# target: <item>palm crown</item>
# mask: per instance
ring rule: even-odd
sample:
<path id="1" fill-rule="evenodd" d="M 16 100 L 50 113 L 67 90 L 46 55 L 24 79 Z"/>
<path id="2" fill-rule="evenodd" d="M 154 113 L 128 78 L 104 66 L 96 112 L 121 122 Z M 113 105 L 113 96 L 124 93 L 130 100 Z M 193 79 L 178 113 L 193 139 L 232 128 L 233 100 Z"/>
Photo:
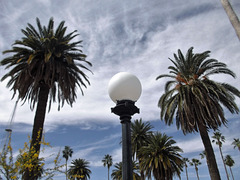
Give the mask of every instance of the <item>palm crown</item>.
<path id="1" fill-rule="evenodd" d="M 208 59 L 210 51 L 206 51 L 198 54 L 193 54 L 193 48 L 190 48 L 185 57 L 179 49 L 178 54 L 174 54 L 175 60 L 169 59 L 174 65 L 167 68 L 170 69 L 170 74 L 164 74 L 157 77 L 157 79 L 164 77 L 171 77 L 173 80 L 167 82 L 165 86 L 165 92 L 161 97 L 159 101 L 159 106 L 161 109 L 161 118 L 164 119 L 167 124 L 172 124 L 174 115 L 176 111 L 176 122 L 178 129 L 180 126 L 184 133 L 198 131 L 198 124 L 200 123 L 208 128 L 216 130 L 222 124 L 226 124 L 227 121 L 224 116 L 224 111 L 221 105 L 225 106 L 231 113 L 238 113 L 239 110 L 234 101 L 234 95 L 240 97 L 240 93 L 237 89 L 230 85 L 225 83 L 220 83 L 213 81 L 208 78 L 211 75 L 223 73 L 235 77 L 234 73 L 226 67 L 226 64 L 219 62 L 215 59 Z"/>
<path id="2" fill-rule="evenodd" d="M 54 26 L 53 18 L 50 19 L 47 27 L 41 25 L 39 18 L 36 19 L 38 30 L 38 32 L 30 23 L 26 29 L 22 29 L 22 32 L 25 36 L 20 40 L 16 40 L 11 50 L 7 50 L 3 52 L 4 54 L 9 53 L 13 53 L 15 54 L 1 61 L 1 65 L 6 65 L 6 69 L 12 68 L 7 74 L 2 77 L 2 81 L 9 77 L 10 79 L 7 86 L 12 88 L 14 91 L 14 96 L 18 91 L 19 95 L 19 99 L 28 100 L 31 102 L 31 108 L 34 108 L 35 103 L 38 101 L 38 94 L 40 90 L 40 86 L 43 85 L 47 86 L 50 90 L 49 95 L 49 110 L 52 102 L 58 101 L 60 109 L 60 103 L 63 107 L 65 101 L 71 105 L 75 101 L 76 95 L 76 87 L 78 86 L 83 94 L 82 86 L 86 87 L 86 83 L 90 84 L 87 75 L 80 69 L 90 70 L 81 63 L 86 63 L 91 66 L 91 63 L 85 60 L 86 57 L 78 47 L 80 47 L 81 41 L 71 42 L 70 41 L 77 36 L 76 31 L 74 31 L 66 35 L 66 31 L 67 27 L 64 26 L 64 21 L 61 22 L 55 31 L 53 30 Z"/>

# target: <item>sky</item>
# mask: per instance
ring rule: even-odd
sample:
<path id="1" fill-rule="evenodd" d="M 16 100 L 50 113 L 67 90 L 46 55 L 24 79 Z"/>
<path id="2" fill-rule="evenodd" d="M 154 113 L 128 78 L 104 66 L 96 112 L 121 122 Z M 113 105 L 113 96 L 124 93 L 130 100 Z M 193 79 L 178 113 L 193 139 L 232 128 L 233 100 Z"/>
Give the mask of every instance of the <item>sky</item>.
<path id="1" fill-rule="evenodd" d="M 80 35 L 74 40 L 83 40 L 82 45 L 83 53 L 87 55 L 87 60 L 94 64 L 91 68 L 92 73 L 85 71 L 91 83 L 84 91 L 84 97 L 78 89 L 78 97 L 72 108 L 66 104 L 61 110 L 57 111 L 57 104 L 53 105 L 50 112 L 46 114 L 44 129 L 45 140 L 51 144 L 52 148 L 46 148 L 42 155 L 46 158 L 46 166 L 51 166 L 54 158 L 58 152 L 63 150 L 65 146 L 70 146 L 74 152 L 69 161 L 80 158 L 90 161 L 91 180 L 107 180 L 107 169 L 101 162 L 105 154 L 111 154 L 114 163 L 121 161 L 121 125 L 117 116 L 111 113 L 111 107 L 115 106 L 108 94 L 108 82 L 116 73 L 125 71 L 136 75 L 142 83 L 142 94 L 136 104 L 140 109 L 140 114 L 133 115 L 132 120 L 143 118 L 143 122 L 148 121 L 154 126 L 154 131 L 159 131 L 173 137 L 179 147 L 183 149 L 183 157 L 200 159 L 199 153 L 203 152 L 203 145 L 198 133 L 184 135 L 175 125 L 167 126 L 160 119 L 160 110 L 157 105 L 159 98 L 164 92 L 164 85 L 167 79 L 156 80 L 156 76 L 169 72 L 167 68 L 171 63 L 168 58 L 172 58 L 179 48 L 185 54 L 190 47 L 194 47 L 194 53 L 199 53 L 209 50 L 211 51 L 211 57 L 227 64 L 228 68 L 236 73 L 237 78 L 219 75 L 211 77 L 216 81 L 228 83 L 240 89 L 239 79 L 240 75 L 239 66 L 240 52 L 240 43 L 219 0 L 203 0 L 199 1 L 185 0 L 173 0 L 169 1 L 161 0 L 123 0 L 119 1 L 113 0 L 97 0 L 93 1 L 87 0 L 54 0 L 34 0 L 30 1 L 24 0 L 11 0 L 7 1 L 1 0 L 0 5 L 0 52 L 10 49 L 15 40 L 21 39 L 24 35 L 20 32 L 29 23 L 36 27 L 36 16 L 40 19 L 42 25 L 47 25 L 50 18 L 53 17 L 55 22 L 55 28 L 63 19 L 69 33 L 76 29 Z M 6 87 L 7 81 L 0 82 L 0 131 L 1 149 L 6 139 L 6 128 L 11 127 L 13 131 L 12 136 L 12 144 L 15 157 L 22 146 L 24 142 L 28 141 L 27 136 L 31 134 L 32 127 L 35 111 L 31 111 L 28 102 L 24 104 L 19 102 L 12 123 L 10 123 L 16 98 L 12 99 L 12 92 Z M 239 114 L 232 115 L 227 110 L 225 114 L 229 124 L 220 128 L 222 134 L 226 137 L 226 141 L 223 145 L 223 154 L 233 156 L 235 163 L 232 169 L 235 179 L 240 179 L 240 153 L 231 144 L 234 138 L 240 138 L 240 128 Z M 210 179 L 205 159 L 201 159 L 202 164 L 199 168 L 199 175 L 202 180 Z M 218 165 L 222 179 L 227 179 L 217 146 L 213 144 Z M 239 17 L 240 14 L 240 0 L 231 0 L 232 6 Z M 189 165 L 189 178 L 192 180 L 196 179 L 195 169 Z M 8 71 L 0 66 L 0 76 L 2 77 Z M 59 180 L 64 179 L 64 174 L 58 174 L 54 179 Z M 240 100 L 236 98 L 236 103 L 240 108 Z M 185 172 L 182 172 L 182 179 L 186 179 Z M 0 60 L 7 56 L 0 54 Z M 214 135 L 211 130 L 209 136 Z M 65 163 L 64 158 L 61 163 Z"/>

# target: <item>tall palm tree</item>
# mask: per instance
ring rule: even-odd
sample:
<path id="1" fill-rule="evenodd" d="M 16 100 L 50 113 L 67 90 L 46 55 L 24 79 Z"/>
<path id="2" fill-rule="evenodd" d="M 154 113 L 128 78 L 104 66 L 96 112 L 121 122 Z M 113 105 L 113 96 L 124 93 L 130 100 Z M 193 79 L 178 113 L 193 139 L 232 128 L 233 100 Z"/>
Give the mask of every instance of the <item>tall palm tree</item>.
<path id="1" fill-rule="evenodd" d="M 174 145 L 176 142 L 170 137 L 165 134 L 162 134 L 158 132 L 152 134 L 149 140 L 148 145 L 144 146 L 140 149 L 140 153 L 141 163 L 140 165 L 144 170 L 147 177 L 150 178 L 152 174 L 156 178 L 154 179 L 163 180 L 168 180 L 172 179 L 174 175 L 176 175 L 180 178 L 180 173 L 182 170 L 183 165 L 183 161 L 181 155 L 178 153 L 182 152 L 182 149 L 177 146 Z"/>
<path id="2" fill-rule="evenodd" d="M 142 119 L 138 120 L 137 118 L 131 125 L 131 135 L 132 149 L 133 157 L 137 157 L 136 158 L 139 162 L 140 165 L 141 163 L 141 161 L 139 155 L 139 151 L 142 146 L 147 145 L 149 137 L 152 132 L 150 130 L 154 127 L 148 122 L 143 122 Z M 141 176 L 141 180 L 144 180 L 144 173 L 142 169 L 140 171 Z"/>
<path id="3" fill-rule="evenodd" d="M 102 160 L 104 168 L 106 165 L 108 169 L 108 180 L 109 180 L 109 176 L 110 168 L 112 165 L 113 164 L 112 157 L 112 156 L 108 154 L 104 156 L 103 160 Z"/>
<path id="4" fill-rule="evenodd" d="M 120 163 L 116 163 L 114 166 L 115 168 L 112 172 L 111 176 L 113 180 L 122 180 L 122 162 L 118 162 Z M 134 160 L 132 164 L 133 166 L 133 180 L 140 180 L 139 171 L 139 166 L 137 162 L 135 161 Z"/>
<path id="5" fill-rule="evenodd" d="M 73 151 L 69 146 L 65 146 L 64 150 L 62 151 L 63 155 L 63 159 L 64 157 L 66 161 L 66 180 L 68 179 L 67 176 L 67 164 L 69 157 L 72 157 Z"/>
<path id="6" fill-rule="evenodd" d="M 189 163 L 190 163 L 190 165 L 195 167 L 196 175 L 197 175 L 197 179 L 199 180 L 198 170 L 198 166 L 202 164 L 201 163 L 198 159 L 193 158 Z"/>
<path id="7" fill-rule="evenodd" d="M 71 164 L 69 171 L 68 169 L 68 174 L 71 180 L 85 180 L 90 179 L 91 170 L 89 168 L 89 162 L 84 159 L 79 159 L 81 158 L 77 159 L 76 159 L 71 162 L 72 166 Z"/>
<path id="8" fill-rule="evenodd" d="M 185 167 L 185 169 L 187 180 L 188 180 L 188 173 L 187 169 L 188 165 L 186 164 L 190 161 L 189 160 L 188 158 L 184 158 L 182 159 Z"/>
<path id="9" fill-rule="evenodd" d="M 234 144 L 234 149 L 237 148 L 238 148 L 239 152 L 240 150 L 240 142 L 239 138 L 236 139 L 235 137 L 234 140 L 232 143 L 233 146 Z"/>
<path id="10" fill-rule="evenodd" d="M 224 116 L 224 109 L 220 106 L 224 106 L 232 113 L 238 113 L 239 109 L 234 101 L 235 99 L 234 95 L 240 97 L 240 91 L 228 84 L 216 82 L 209 79 L 209 75 L 220 74 L 226 74 L 235 77 L 234 73 L 226 67 L 226 64 L 219 62 L 215 59 L 210 59 L 209 56 L 210 51 L 196 54 L 193 53 L 193 48 L 190 48 L 185 57 L 179 49 L 178 54 L 174 54 L 175 60 L 169 59 L 174 65 L 168 67 L 170 70 L 170 74 L 164 74 L 157 77 L 157 79 L 165 77 L 173 78 L 165 84 L 165 92 L 160 99 L 158 105 L 161 109 L 161 119 L 164 119 L 166 124 L 171 125 L 173 122 L 174 116 L 176 113 L 176 123 L 178 130 L 180 127 L 184 134 L 195 132 L 199 132 L 205 148 L 208 167 L 211 179 L 219 180 L 220 176 L 212 146 L 208 133 L 208 129 L 216 129 L 223 124 L 227 124 L 227 121 Z"/>
<path id="11" fill-rule="evenodd" d="M 76 31 L 66 34 L 67 27 L 64 25 L 64 21 L 61 22 L 54 32 L 54 21 L 52 17 L 49 21 L 48 26 L 42 26 L 38 17 L 36 20 L 38 29 L 35 29 L 30 23 L 25 29 L 21 29 L 24 36 L 21 40 L 16 40 L 11 49 L 3 52 L 5 54 L 13 53 L 1 61 L 1 65 L 6 66 L 6 68 L 11 70 L 2 77 L 1 81 L 9 79 L 7 86 L 13 90 L 13 97 L 18 93 L 18 98 L 22 100 L 24 104 L 28 100 L 30 103 L 30 108 L 33 110 L 36 104 L 37 104 L 32 133 L 31 149 L 32 147 L 37 152 L 39 152 L 41 144 L 42 133 L 44 125 L 47 103 L 49 103 L 48 109 L 50 112 L 51 103 L 57 101 L 59 110 L 63 106 L 66 101 L 71 107 L 77 96 L 77 87 L 79 87 L 83 95 L 83 91 L 82 87 L 87 87 L 90 83 L 87 76 L 83 70 L 91 71 L 83 63 L 91 66 L 90 62 L 86 61 L 86 55 L 82 53 L 81 49 L 80 49 L 82 41 L 71 42 L 77 36 Z"/>
<path id="12" fill-rule="evenodd" d="M 224 160 L 226 165 L 229 166 L 230 171 L 232 176 L 232 179 L 234 180 L 233 171 L 232 173 L 232 168 L 231 168 L 235 163 L 235 162 L 230 155 L 226 155 L 225 159 Z"/>
<path id="13" fill-rule="evenodd" d="M 215 141 L 217 145 L 218 145 L 220 153 L 224 166 L 227 177 L 228 180 L 229 180 L 229 177 L 226 166 L 223 155 L 222 150 L 222 143 L 225 142 L 225 137 L 218 131 L 216 131 L 212 137 L 213 138 L 212 142 L 214 143 Z"/>
<path id="14" fill-rule="evenodd" d="M 233 9 L 229 1 L 230 0 L 221 0 L 222 5 L 225 11 L 228 16 L 231 23 L 240 41 L 240 22 L 237 15 L 236 14 Z"/>

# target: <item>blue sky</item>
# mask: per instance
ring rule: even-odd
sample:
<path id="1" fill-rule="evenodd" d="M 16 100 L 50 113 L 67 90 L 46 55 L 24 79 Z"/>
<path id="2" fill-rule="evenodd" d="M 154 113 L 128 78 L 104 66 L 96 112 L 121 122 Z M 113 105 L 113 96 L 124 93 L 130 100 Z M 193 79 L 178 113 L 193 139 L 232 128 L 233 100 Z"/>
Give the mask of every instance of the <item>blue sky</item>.
<path id="1" fill-rule="evenodd" d="M 57 26 L 64 19 L 69 31 L 78 30 L 79 40 L 83 40 L 83 52 L 88 56 L 87 60 L 93 64 L 92 70 L 94 74 L 88 73 L 91 86 L 84 90 L 84 97 L 78 90 L 78 97 L 73 107 L 66 105 L 58 112 L 57 105 L 53 105 L 50 113 L 46 114 L 45 127 L 45 139 L 54 147 L 46 149 L 44 155 L 50 164 L 53 158 L 52 154 L 55 154 L 66 145 L 72 146 L 74 152 L 72 159 L 83 158 L 89 161 L 92 170 L 91 179 L 96 180 L 107 180 L 107 168 L 103 167 L 101 161 L 105 154 L 112 155 L 114 163 L 121 161 L 121 147 L 119 143 L 121 138 L 121 126 L 118 117 L 111 113 L 110 109 L 115 104 L 109 99 L 107 90 L 108 83 L 112 76 L 121 71 L 125 71 L 135 74 L 140 80 L 142 84 L 142 95 L 136 104 L 140 109 L 140 114 L 134 115 L 133 120 L 141 118 L 145 121 L 150 121 L 155 129 L 173 137 L 184 151 L 183 156 L 190 158 L 200 158 L 199 154 L 204 149 L 199 134 L 189 134 L 185 137 L 173 124 L 170 128 L 160 121 L 160 110 L 157 106 L 158 99 L 163 92 L 166 79 L 154 80 L 159 74 L 168 73 L 169 60 L 179 48 L 185 53 L 193 45 L 195 53 L 211 50 L 211 57 L 227 64 L 237 75 L 236 79 L 220 75 L 212 77 L 215 81 L 227 82 L 239 88 L 240 68 L 239 62 L 240 56 L 239 41 L 219 0 L 203 0 L 199 1 L 185 0 L 173 0 L 169 1 L 159 0 L 123 0 L 119 1 L 105 0 L 83 0 L 79 1 L 75 0 L 64 1 L 38 0 L 26 1 L 11 0 L 7 1 L 0 1 L 0 52 L 11 48 L 12 43 L 23 36 L 20 30 L 26 27 L 28 22 L 35 26 L 37 16 L 44 26 L 52 16 Z M 13 131 L 12 142 L 15 155 L 27 139 L 27 135 L 31 134 L 34 112 L 30 111 L 28 102 L 21 106 L 20 102 L 12 126 Z M 232 170 L 236 179 L 240 179 L 240 160 L 240 155 L 238 151 L 233 149 L 232 142 L 233 138 L 240 138 L 240 126 L 239 115 L 232 115 L 226 111 L 226 116 L 229 121 L 228 127 L 222 127 L 221 131 L 226 138 L 223 148 L 223 154 L 229 154 L 234 158 L 236 163 Z M 6 82 L 0 82 L 0 128 L 1 148 L 6 134 L 4 130 L 8 126 L 9 121 L 16 99 L 11 100 L 12 94 L 6 87 Z M 210 179 L 205 161 L 201 160 L 202 164 L 199 168 L 200 179 Z M 226 178 L 217 146 L 213 145 L 222 179 Z M 240 15 L 240 1 L 232 0 L 232 4 L 237 14 Z M 194 168 L 189 166 L 190 179 L 196 179 Z M 7 73 L 1 66 L 0 75 Z M 63 179 L 65 175 L 60 175 L 54 179 Z M 236 99 L 238 106 L 240 108 L 240 100 Z M 184 171 L 181 179 L 186 179 Z M 6 57 L 0 54 L 0 59 Z"/>

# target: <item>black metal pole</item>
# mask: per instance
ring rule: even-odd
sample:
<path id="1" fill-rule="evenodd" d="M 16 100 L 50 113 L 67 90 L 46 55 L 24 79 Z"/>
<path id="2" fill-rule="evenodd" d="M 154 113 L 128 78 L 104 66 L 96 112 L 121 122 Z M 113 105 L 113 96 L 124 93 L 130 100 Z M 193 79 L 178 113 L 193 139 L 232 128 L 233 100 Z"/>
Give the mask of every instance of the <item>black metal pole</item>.
<path id="1" fill-rule="evenodd" d="M 133 175 L 132 158 L 131 139 L 131 116 L 135 114 L 135 113 L 139 113 L 139 109 L 136 107 L 134 102 L 129 100 L 120 100 L 122 101 L 117 101 L 117 105 L 113 108 L 112 107 L 112 112 L 117 115 L 120 116 L 121 123 L 122 125 L 122 164 L 123 162 L 122 171 L 122 179 L 125 180 L 133 180 Z"/>

